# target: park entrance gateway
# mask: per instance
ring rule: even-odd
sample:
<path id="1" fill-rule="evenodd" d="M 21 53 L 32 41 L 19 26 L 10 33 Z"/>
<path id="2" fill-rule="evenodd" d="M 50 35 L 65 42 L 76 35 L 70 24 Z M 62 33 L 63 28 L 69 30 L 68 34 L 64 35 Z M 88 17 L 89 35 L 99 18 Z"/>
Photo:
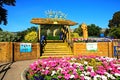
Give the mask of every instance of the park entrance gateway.
<path id="1" fill-rule="evenodd" d="M 57 19 L 49 18 L 33 18 L 31 21 L 31 23 L 39 25 L 38 27 L 39 29 L 38 35 L 39 37 L 39 42 L 41 38 L 41 35 L 46 35 L 47 43 L 46 48 L 49 44 L 49 47 L 51 47 L 55 45 L 56 46 L 58 46 L 62 48 L 62 47 L 66 47 L 62 45 L 65 45 L 63 44 L 62 43 L 66 43 L 71 42 L 71 33 L 70 26 L 73 26 L 77 24 L 77 23 L 70 20 Z M 61 36 L 61 32 L 63 32 L 65 35 L 65 40 L 63 41 L 61 37 L 59 36 Z M 59 51 L 56 51 L 56 48 L 54 48 L 53 52 L 49 52 L 51 53 L 55 53 L 54 52 L 57 54 L 58 53 L 59 55 Z M 62 42 L 61 44 L 59 43 L 55 43 L 58 42 Z M 53 42 L 50 44 L 48 43 Z M 62 54 L 62 49 L 61 52 Z M 60 46 L 61 45 L 63 46 Z"/>
<path id="2" fill-rule="evenodd" d="M 58 35 L 60 32 L 62 28 L 66 33 L 67 31 L 66 36 L 67 38 L 65 39 L 70 40 L 70 26 L 73 26 L 77 24 L 77 23 L 74 22 L 69 20 L 59 20 L 61 19 L 55 20 L 51 18 L 33 18 L 31 21 L 31 23 L 39 25 L 38 29 L 39 27 L 39 41 L 40 39 L 40 35 L 44 34 L 45 35 L 49 35 L 47 36 L 51 35 L 49 36 L 55 36 L 53 37 L 58 36 Z"/>

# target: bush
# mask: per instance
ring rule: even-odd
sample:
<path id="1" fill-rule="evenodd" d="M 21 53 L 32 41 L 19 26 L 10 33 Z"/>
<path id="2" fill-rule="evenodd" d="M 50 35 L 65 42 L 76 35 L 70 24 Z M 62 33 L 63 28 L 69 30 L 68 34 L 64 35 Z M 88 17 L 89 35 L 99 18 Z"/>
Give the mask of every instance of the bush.
<path id="1" fill-rule="evenodd" d="M 37 42 L 38 40 L 37 32 L 33 31 L 31 32 L 26 35 L 25 34 L 24 40 L 25 38 L 25 42 Z"/>
<path id="2" fill-rule="evenodd" d="M 54 36 L 50 35 L 52 36 L 47 36 L 47 40 L 60 40 L 60 37 L 58 36 Z"/>
<path id="3" fill-rule="evenodd" d="M 12 42 L 10 41 L 14 42 L 18 41 L 20 38 L 21 37 L 17 36 L 17 34 L 9 32 L 0 31 L 0 41 L 3 42 Z"/>

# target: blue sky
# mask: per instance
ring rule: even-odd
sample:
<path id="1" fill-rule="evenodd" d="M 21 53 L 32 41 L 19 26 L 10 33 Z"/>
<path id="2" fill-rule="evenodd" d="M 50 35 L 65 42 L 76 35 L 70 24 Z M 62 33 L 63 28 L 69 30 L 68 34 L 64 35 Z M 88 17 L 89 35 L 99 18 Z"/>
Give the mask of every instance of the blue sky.
<path id="1" fill-rule="evenodd" d="M 15 7 L 9 6 L 4 6 L 8 11 L 8 22 L 7 26 L 1 25 L 3 30 L 12 32 L 21 31 L 26 29 L 32 26 L 38 26 L 30 23 L 30 22 L 32 18 L 46 18 L 45 11 L 50 10 L 50 9 L 56 11 L 61 11 L 66 14 L 67 14 L 67 19 L 77 22 L 79 24 L 83 23 L 83 22 L 87 24 L 87 25 L 91 24 L 95 24 L 100 27 L 103 28 L 108 28 L 108 24 L 110 19 L 112 19 L 113 14 L 118 11 L 120 11 L 120 0 L 16 0 L 16 5 Z M 72 26 L 71 28 L 75 28 L 79 26 L 77 24 L 76 26 Z"/>

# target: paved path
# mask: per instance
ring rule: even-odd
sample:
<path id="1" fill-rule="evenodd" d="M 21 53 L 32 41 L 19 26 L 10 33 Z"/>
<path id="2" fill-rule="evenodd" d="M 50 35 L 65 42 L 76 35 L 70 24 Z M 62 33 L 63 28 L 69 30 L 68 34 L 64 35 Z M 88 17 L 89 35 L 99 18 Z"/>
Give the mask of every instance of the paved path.
<path id="1" fill-rule="evenodd" d="M 37 60 L 27 60 L 25 61 L 19 61 L 12 63 L 0 63 L 0 80 L 21 80 L 21 74 L 24 70 L 25 68 L 29 67 L 29 65 L 35 61 Z"/>

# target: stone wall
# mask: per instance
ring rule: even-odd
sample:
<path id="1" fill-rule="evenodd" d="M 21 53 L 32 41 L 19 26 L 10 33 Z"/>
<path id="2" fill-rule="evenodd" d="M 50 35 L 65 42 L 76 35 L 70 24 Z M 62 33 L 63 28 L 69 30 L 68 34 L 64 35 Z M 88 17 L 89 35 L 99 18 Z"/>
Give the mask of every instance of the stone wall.
<path id="1" fill-rule="evenodd" d="M 36 59 L 40 57 L 40 47 L 39 43 L 32 43 L 32 46 L 31 44 L 32 48 L 32 52 L 27 52 L 23 53 L 23 51 L 21 54 L 20 49 L 20 43 L 16 42 L 0 42 L 0 62 L 9 62 L 21 60 L 25 60 Z"/>
<path id="2" fill-rule="evenodd" d="M 113 43 L 111 42 L 98 42 L 97 45 L 97 50 L 95 51 L 88 51 L 86 47 L 86 43 L 74 43 L 73 46 L 73 51 L 74 55 L 90 55 L 103 56 L 113 57 Z"/>
<path id="3" fill-rule="evenodd" d="M 13 49 L 14 55 L 14 61 L 23 60 L 25 60 L 36 59 L 40 57 L 40 48 L 39 43 L 32 43 L 31 47 L 32 45 L 32 52 L 22 52 L 21 54 L 20 49 L 20 43 L 14 43 L 14 51 Z"/>
<path id="4" fill-rule="evenodd" d="M 12 43 L 13 42 L 0 42 L 0 62 L 12 62 L 13 61 L 13 57 L 12 52 L 13 54 L 12 50 L 12 46 L 13 48 Z"/>

